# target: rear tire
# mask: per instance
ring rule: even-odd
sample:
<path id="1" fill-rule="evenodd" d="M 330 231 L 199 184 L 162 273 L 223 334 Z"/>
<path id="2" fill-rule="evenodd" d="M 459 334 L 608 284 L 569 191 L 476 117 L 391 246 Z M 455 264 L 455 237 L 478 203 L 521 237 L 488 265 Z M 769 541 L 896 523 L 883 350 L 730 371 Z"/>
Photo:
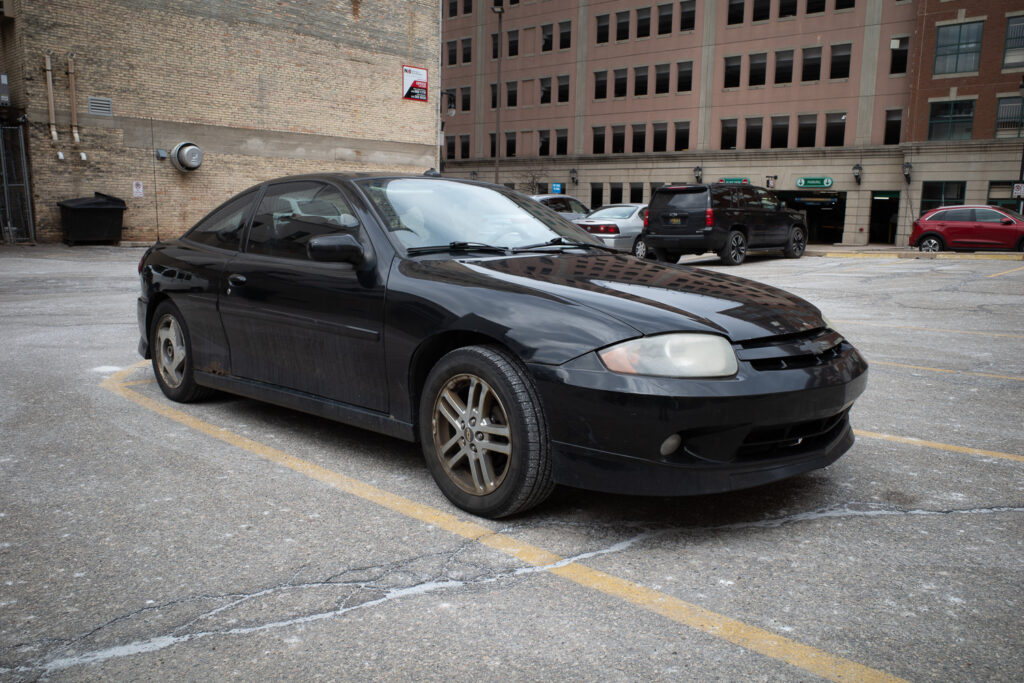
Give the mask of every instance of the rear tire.
<path id="1" fill-rule="evenodd" d="M 803 255 L 806 249 L 807 240 L 803 228 L 799 226 L 792 226 L 788 242 L 784 250 L 784 257 L 792 259 L 798 259 Z"/>
<path id="2" fill-rule="evenodd" d="M 747 249 L 747 242 L 744 234 L 737 230 L 731 230 L 728 235 L 725 243 L 718 253 L 718 255 L 724 265 L 736 266 L 740 264 L 744 261 Z"/>
<path id="3" fill-rule="evenodd" d="M 516 358 L 503 349 L 490 346 L 469 346 L 447 353 L 430 371 L 421 395 L 419 412 L 421 441 L 427 466 L 443 494 L 459 508 L 481 517 L 498 518 L 524 511 L 544 501 L 554 488 L 546 418 L 532 380 Z"/>
<path id="4" fill-rule="evenodd" d="M 190 403 L 207 397 L 214 393 L 212 389 L 197 385 L 194 378 L 193 356 L 188 326 L 178 308 L 168 299 L 158 305 L 154 313 L 149 339 L 153 370 L 159 387 L 167 398 L 180 403 Z"/>
<path id="5" fill-rule="evenodd" d="M 641 235 L 635 240 L 632 251 L 634 256 L 641 259 L 647 259 L 652 257 L 651 251 Z"/>
<path id="6" fill-rule="evenodd" d="M 943 240 L 939 237 L 935 235 L 927 235 L 918 240 L 918 246 L 920 252 L 936 252 L 943 251 L 945 247 Z"/>

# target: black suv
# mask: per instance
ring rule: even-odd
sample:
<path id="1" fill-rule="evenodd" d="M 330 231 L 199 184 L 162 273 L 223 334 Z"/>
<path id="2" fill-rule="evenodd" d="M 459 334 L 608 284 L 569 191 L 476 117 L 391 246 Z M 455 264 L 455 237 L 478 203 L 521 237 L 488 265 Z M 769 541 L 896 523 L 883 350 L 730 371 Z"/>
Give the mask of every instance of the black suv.
<path id="1" fill-rule="evenodd" d="M 683 253 L 700 254 L 709 251 L 716 252 L 725 265 L 738 265 L 743 261 L 748 249 L 781 249 L 787 258 L 800 258 L 806 247 L 806 222 L 802 213 L 788 208 L 769 190 L 757 186 L 719 183 L 715 184 L 673 185 L 659 187 L 652 197 L 642 233 L 633 249 L 637 257 L 676 262 Z"/>

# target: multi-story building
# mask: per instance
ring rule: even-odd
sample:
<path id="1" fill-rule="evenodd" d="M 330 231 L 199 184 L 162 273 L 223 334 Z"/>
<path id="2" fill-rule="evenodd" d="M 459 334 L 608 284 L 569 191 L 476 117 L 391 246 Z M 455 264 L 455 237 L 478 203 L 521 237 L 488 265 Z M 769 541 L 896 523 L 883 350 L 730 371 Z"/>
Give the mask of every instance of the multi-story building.
<path id="1" fill-rule="evenodd" d="M 663 183 L 725 180 L 771 186 L 790 205 L 807 211 L 813 242 L 906 244 L 914 218 L 923 210 L 945 202 L 1008 203 L 1021 159 L 1021 74 L 1024 70 L 1024 0 L 503 0 L 442 0 L 442 85 L 450 97 L 442 147 L 446 174 L 502 182 L 529 193 L 566 192 L 593 206 L 622 201 L 644 201 Z"/>
<path id="2" fill-rule="evenodd" d="M 0 0 L 0 117 L 3 123 L 1 215 L 7 238 L 59 242 L 63 234 L 57 202 L 100 192 L 126 200 L 123 240 L 140 241 L 177 236 L 208 211 L 238 191 L 263 180 L 288 174 L 327 170 L 354 171 L 386 170 L 419 173 L 437 164 L 439 12 L 436 0 L 378 0 L 374 2 L 149 0 Z M 174 149 L 182 142 L 193 142 L 203 154 L 200 168 L 189 171 L 172 165 Z M 427 88 L 409 88 L 416 80 L 427 80 Z"/>

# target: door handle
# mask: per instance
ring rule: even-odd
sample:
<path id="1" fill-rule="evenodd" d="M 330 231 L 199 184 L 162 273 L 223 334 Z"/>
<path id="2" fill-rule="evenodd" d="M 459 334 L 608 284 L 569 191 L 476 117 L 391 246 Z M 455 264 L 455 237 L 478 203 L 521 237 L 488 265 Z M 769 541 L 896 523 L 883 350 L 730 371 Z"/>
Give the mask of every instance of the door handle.
<path id="1" fill-rule="evenodd" d="M 243 286 L 246 282 L 246 276 L 239 274 L 232 274 L 228 276 L 228 283 L 233 286 Z"/>

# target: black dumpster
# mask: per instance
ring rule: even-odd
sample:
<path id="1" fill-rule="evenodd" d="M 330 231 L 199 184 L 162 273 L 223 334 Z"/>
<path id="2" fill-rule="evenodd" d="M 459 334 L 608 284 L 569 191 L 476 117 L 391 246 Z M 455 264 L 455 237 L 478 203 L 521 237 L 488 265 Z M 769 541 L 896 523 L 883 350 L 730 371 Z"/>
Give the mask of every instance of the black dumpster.
<path id="1" fill-rule="evenodd" d="M 60 208 L 64 242 L 70 245 L 85 242 L 117 242 L 121 240 L 123 221 L 123 215 L 127 204 L 121 199 L 97 192 L 91 197 L 84 197 L 57 202 Z"/>

